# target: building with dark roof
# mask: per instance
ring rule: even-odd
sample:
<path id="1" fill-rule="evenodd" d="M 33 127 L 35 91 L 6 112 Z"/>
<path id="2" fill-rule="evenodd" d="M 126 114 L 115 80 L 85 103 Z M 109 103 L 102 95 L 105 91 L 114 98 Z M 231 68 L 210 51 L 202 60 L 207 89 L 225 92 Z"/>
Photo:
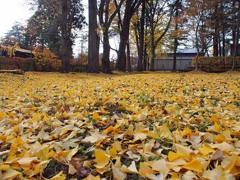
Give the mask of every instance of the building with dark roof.
<path id="1" fill-rule="evenodd" d="M 192 59 L 196 57 L 197 53 L 196 49 L 194 48 L 190 48 L 192 49 L 180 49 L 177 51 L 176 58 L 176 70 L 180 71 L 184 71 L 192 68 Z M 155 70 L 159 70 L 168 71 L 173 69 L 173 67 L 174 53 L 173 53 L 169 52 L 171 53 L 166 53 L 166 55 L 164 56 L 155 58 Z M 200 54 L 200 56 L 204 56 L 204 54 Z"/>

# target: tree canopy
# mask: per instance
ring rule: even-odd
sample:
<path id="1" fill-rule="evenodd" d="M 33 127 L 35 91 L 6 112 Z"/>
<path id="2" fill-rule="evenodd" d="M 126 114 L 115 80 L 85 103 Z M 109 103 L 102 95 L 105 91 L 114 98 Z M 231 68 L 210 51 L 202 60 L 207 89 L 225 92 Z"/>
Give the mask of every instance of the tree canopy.
<path id="1" fill-rule="evenodd" d="M 138 71 L 147 70 L 155 70 L 154 62 L 156 57 L 170 51 L 176 54 L 178 47 L 192 47 L 196 48 L 198 54 L 211 54 L 216 57 L 235 56 L 239 56 L 239 44 L 240 2 L 237 0 L 218 0 L 214 1 L 202 0 L 130 0 L 98 0 L 89 2 L 89 5 L 84 7 L 81 2 L 77 0 L 32 0 L 36 10 L 25 27 L 19 24 L 15 24 L 2 40 L 2 43 L 11 44 L 18 42 L 22 48 L 31 49 L 37 46 L 47 47 L 60 58 L 65 66 L 61 67 L 68 69 L 69 63 L 73 53 L 72 48 L 79 32 L 85 24 L 84 8 L 89 12 L 88 22 L 89 26 L 88 32 L 90 46 L 88 46 L 89 62 L 96 61 L 93 66 L 89 65 L 89 72 L 99 72 L 110 73 L 112 68 L 111 64 L 115 65 L 115 68 L 121 71 L 131 70 L 130 66 L 136 66 Z M 118 41 L 118 48 L 114 50 L 117 56 L 115 60 L 110 58 L 111 46 L 111 38 L 115 36 Z M 99 63 L 99 70 L 90 70 L 95 67 Z M 133 58 L 138 58 L 136 65 L 133 64 Z M 176 62 L 174 62 L 173 67 L 176 71 Z M 137 57 L 132 57 L 135 51 Z M 95 25 L 92 26 L 93 16 Z M 94 40 L 96 45 L 92 46 Z M 93 4 L 95 8 L 92 10 Z M 91 52 L 93 47 L 94 52 Z"/>

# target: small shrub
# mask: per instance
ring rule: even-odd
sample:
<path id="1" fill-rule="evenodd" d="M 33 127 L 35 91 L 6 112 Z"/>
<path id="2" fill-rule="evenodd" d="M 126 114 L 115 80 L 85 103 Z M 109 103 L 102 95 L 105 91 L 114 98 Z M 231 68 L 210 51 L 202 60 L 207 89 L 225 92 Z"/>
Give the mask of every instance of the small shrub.
<path id="1" fill-rule="evenodd" d="M 240 69 L 240 57 L 199 57 L 198 62 L 199 69 L 204 71 L 211 72 L 218 72 L 231 70 L 234 60 L 235 60 L 236 65 L 236 69 Z M 196 63 L 196 59 L 193 59 L 192 62 L 192 64 L 195 68 Z"/>
<path id="2" fill-rule="evenodd" d="M 37 71 L 38 67 L 37 66 L 37 61 L 39 60 L 35 59 L 26 59 L 23 63 L 23 68 L 21 68 L 25 71 Z"/>

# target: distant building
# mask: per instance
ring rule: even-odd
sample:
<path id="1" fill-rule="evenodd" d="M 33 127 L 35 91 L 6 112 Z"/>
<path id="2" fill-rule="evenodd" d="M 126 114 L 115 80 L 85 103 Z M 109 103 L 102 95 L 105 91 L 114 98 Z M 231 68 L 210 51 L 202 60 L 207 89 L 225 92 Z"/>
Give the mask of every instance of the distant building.
<path id="1" fill-rule="evenodd" d="M 187 70 L 190 68 L 192 68 L 192 59 L 196 57 L 197 53 L 196 49 L 194 48 L 190 48 L 192 49 L 180 49 L 177 51 L 176 58 L 176 70 L 178 70 L 182 71 Z M 160 57 L 155 58 L 155 70 L 167 70 L 165 71 L 171 70 L 173 69 L 173 65 L 174 53 L 166 53 L 166 56 Z M 204 54 L 200 54 L 200 56 L 204 56 Z"/>
<path id="2" fill-rule="evenodd" d="M 0 56 L 11 56 L 25 58 L 34 57 L 33 52 L 31 50 L 23 49 L 19 47 L 6 46 L 0 45 Z M 11 51 L 11 53 L 10 53 L 11 55 L 9 55 L 9 51 Z"/>

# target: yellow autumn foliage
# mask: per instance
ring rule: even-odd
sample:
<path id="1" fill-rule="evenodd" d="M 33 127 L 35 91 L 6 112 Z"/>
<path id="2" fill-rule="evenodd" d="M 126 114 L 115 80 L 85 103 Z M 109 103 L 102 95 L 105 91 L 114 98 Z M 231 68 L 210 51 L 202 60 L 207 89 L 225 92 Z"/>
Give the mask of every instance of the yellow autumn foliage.
<path id="1" fill-rule="evenodd" d="M 219 74 L 183 73 L 160 73 L 97 75 L 71 73 L 67 74 L 51 73 L 38 73 L 28 72 L 23 75 L 0 74 L 0 179 L 64 179 L 68 178 L 89 179 L 113 179 L 121 180 L 133 178 L 138 179 L 221 179 L 240 179 L 240 73 L 236 72 Z"/>

